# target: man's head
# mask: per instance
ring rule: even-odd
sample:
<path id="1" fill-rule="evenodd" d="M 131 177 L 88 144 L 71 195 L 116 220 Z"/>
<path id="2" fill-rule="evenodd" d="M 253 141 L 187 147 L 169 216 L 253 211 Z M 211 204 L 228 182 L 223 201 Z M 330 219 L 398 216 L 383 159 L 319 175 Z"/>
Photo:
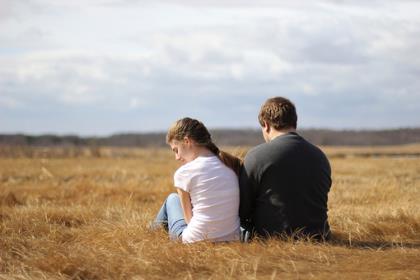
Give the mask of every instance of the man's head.
<path id="1" fill-rule="evenodd" d="M 269 126 L 269 128 L 278 131 L 282 131 L 289 130 L 297 128 L 297 116 L 295 107 L 293 103 L 289 100 L 283 97 L 274 97 L 267 100 L 262 106 L 259 113 L 258 119 L 260 124 L 263 128 Z"/>

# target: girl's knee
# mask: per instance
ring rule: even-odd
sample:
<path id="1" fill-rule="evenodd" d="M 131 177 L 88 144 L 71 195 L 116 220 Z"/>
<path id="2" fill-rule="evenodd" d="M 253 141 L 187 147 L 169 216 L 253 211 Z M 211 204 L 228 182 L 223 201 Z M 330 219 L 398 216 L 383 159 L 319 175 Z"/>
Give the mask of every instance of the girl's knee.
<path id="1" fill-rule="evenodd" d="M 175 200 L 179 200 L 179 197 L 177 193 L 172 193 L 168 195 L 167 200 L 168 202 L 171 201 Z"/>

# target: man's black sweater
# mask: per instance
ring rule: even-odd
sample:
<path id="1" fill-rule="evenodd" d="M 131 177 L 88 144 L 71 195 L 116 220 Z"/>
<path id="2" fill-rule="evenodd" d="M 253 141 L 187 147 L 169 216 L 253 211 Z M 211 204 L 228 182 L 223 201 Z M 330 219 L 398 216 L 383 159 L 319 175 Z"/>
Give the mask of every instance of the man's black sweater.
<path id="1" fill-rule="evenodd" d="M 330 232 L 327 213 L 328 192 L 331 186 L 331 169 L 328 159 L 321 150 L 307 141 L 296 133 L 292 132 L 276 137 L 272 141 L 260 145 L 250 150 L 246 156 L 240 176 L 240 212 L 241 224 L 247 228 L 252 227 L 256 234 L 266 237 L 284 233 L 289 234 L 296 232 L 322 238 L 328 238 Z"/>

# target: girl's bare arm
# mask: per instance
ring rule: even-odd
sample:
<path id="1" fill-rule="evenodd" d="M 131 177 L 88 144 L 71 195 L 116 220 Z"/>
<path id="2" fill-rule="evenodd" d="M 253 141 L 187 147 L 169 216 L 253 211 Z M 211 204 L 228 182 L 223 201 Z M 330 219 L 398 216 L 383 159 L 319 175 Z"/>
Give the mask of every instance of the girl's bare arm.
<path id="1" fill-rule="evenodd" d="M 181 205 L 183 210 L 184 218 L 186 223 L 189 224 L 190 221 L 192 217 L 192 207 L 190 195 L 189 193 L 177 188 L 177 191 L 180 198 Z"/>

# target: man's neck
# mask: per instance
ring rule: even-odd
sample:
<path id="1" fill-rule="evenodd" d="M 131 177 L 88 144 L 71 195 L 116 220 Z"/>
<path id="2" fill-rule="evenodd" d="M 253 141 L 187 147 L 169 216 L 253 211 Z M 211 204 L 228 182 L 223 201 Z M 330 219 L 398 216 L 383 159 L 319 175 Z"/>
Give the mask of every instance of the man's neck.
<path id="1" fill-rule="evenodd" d="M 289 128 L 280 130 L 276 130 L 272 128 L 271 129 L 269 134 L 268 132 L 268 137 L 270 142 L 271 141 L 280 136 L 287 134 L 291 132 L 296 132 L 296 129 L 292 128 Z"/>

